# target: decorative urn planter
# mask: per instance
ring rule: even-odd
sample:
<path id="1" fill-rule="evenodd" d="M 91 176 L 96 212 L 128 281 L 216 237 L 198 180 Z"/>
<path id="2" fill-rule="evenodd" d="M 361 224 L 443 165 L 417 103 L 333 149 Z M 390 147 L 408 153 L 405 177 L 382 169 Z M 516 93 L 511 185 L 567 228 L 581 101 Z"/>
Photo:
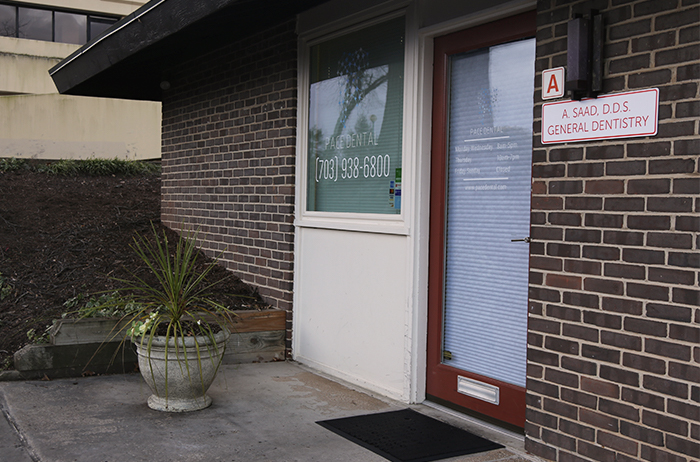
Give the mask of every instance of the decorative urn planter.
<path id="1" fill-rule="evenodd" d="M 148 338 L 132 338 L 133 342 L 136 346 L 140 372 L 153 394 L 148 399 L 148 406 L 155 410 L 171 412 L 185 412 L 203 409 L 210 406 L 212 399 L 205 394 L 212 383 L 222 361 L 227 341 L 230 335 L 228 331 L 224 330 L 214 335 L 213 339 L 206 336 L 180 337 L 176 340 L 170 337 L 167 342 L 165 337 L 154 336 L 150 342 Z"/>

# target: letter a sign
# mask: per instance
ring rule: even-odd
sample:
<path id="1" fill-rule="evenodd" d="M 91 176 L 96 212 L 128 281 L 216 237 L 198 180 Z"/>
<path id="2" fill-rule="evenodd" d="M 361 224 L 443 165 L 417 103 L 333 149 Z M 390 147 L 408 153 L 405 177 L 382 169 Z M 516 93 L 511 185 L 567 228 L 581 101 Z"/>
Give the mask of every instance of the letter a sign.
<path id="1" fill-rule="evenodd" d="M 556 68 L 548 69 L 542 72 L 542 99 L 544 100 L 562 97 L 564 95 L 565 85 L 565 72 L 563 67 Z"/>

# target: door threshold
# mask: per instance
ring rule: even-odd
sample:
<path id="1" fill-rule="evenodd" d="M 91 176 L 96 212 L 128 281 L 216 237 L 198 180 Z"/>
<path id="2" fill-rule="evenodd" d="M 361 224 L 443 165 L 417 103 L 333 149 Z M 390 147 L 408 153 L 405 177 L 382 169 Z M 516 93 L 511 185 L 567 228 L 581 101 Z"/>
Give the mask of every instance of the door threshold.
<path id="1" fill-rule="evenodd" d="M 474 416 L 459 411 L 446 406 L 437 402 L 426 399 L 418 406 L 424 406 L 425 414 L 433 414 L 432 417 L 438 418 L 451 424 L 457 426 L 477 435 L 503 445 L 507 449 L 525 459 L 535 461 L 540 461 L 542 460 L 526 452 L 524 448 L 524 437 L 523 430 L 515 427 L 507 428 Z"/>

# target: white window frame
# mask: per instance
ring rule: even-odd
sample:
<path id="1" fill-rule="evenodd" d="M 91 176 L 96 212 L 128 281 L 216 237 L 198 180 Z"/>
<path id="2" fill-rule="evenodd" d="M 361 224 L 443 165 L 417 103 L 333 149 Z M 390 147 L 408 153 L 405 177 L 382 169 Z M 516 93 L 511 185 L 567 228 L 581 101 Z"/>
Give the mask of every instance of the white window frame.
<path id="1" fill-rule="evenodd" d="M 410 29 L 407 8 L 395 8 L 391 11 L 384 11 L 379 14 L 375 11 L 324 27 L 318 28 L 300 35 L 299 44 L 297 143 L 295 219 L 295 226 L 301 228 L 318 228 L 388 234 L 409 235 L 409 210 L 412 205 L 411 194 L 404 194 L 413 188 L 412 174 L 408 160 L 412 149 L 412 141 L 408 134 L 411 126 L 408 115 L 412 106 L 409 74 L 415 65 L 410 55 L 408 34 Z M 310 81 L 309 71 L 311 47 L 335 38 L 399 17 L 405 17 L 404 50 L 404 72 L 402 136 L 402 201 L 400 214 L 333 212 L 307 211 L 307 186 L 309 107 Z"/>

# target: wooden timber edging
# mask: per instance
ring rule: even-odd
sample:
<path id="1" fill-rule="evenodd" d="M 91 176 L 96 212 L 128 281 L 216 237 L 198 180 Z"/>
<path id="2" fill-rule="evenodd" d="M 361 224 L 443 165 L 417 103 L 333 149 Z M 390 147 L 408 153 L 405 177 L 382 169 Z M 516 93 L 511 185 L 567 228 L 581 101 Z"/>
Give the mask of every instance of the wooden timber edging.
<path id="1" fill-rule="evenodd" d="M 94 373 L 116 373 L 133 371 L 136 363 L 134 355 L 130 348 L 124 348 L 125 354 L 115 353 L 120 349 L 124 334 L 114 335 L 127 324 L 122 322 L 119 328 L 115 328 L 121 321 L 113 318 L 87 318 L 78 320 L 74 319 L 64 319 L 56 320 L 50 334 L 50 343 L 28 345 L 14 354 L 16 370 L 12 373 L 0 375 L 0 380 L 70 377 L 84 375 L 88 369 Z M 229 326 L 231 334 L 223 360 L 224 364 L 279 361 L 285 359 L 286 311 L 273 309 L 261 311 L 237 311 L 236 316 Z"/>

